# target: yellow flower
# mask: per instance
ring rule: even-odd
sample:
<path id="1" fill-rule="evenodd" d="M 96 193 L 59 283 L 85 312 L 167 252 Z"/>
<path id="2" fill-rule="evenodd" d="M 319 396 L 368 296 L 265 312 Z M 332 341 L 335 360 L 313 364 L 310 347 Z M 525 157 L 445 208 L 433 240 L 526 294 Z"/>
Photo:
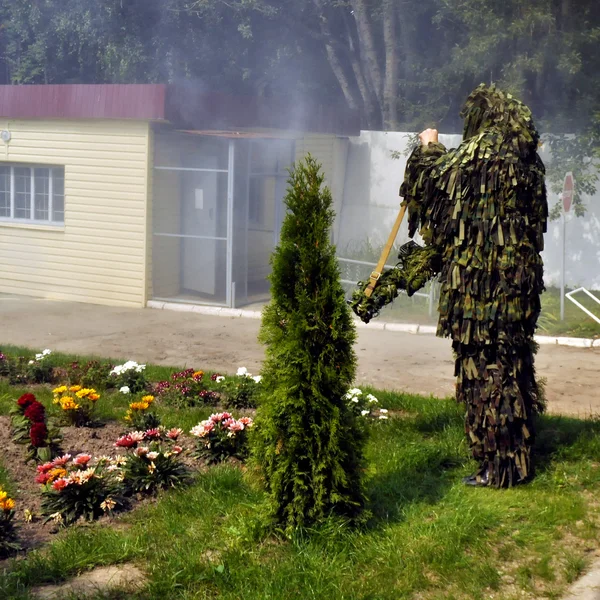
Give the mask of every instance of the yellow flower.
<path id="1" fill-rule="evenodd" d="M 199 378 L 203 377 L 204 373 L 204 372 L 200 370 L 193 373 L 192 377 L 195 378 Z"/>
<path id="2" fill-rule="evenodd" d="M 0 509 L 5 511 L 7 512 L 13 510 L 15 506 L 15 501 L 12 499 L 8 498 L 8 499 L 0 501 Z"/>
<path id="3" fill-rule="evenodd" d="M 65 469 L 61 468 L 52 468 L 48 473 L 49 477 L 48 482 L 51 482 L 55 480 L 66 476 L 67 475 L 67 471 Z"/>
<path id="4" fill-rule="evenodd" d="M 129 405 L 130 410 L 133 411 L 143 411 L 148 409 L 150 405 L 146 402 L 141 401 L 143 402 L 134 402 Z"/>
<path id="5" fill-rule="evenodd" d="M 82 398 L 89 396 L 91 394 L 95 394 L 96 390 L 92 388 L 84 388 L 76 392 L 76 396 L 81 399 Z"/>
<path id="6" fill-rule="evenodd" d="M 141 401 L 145 403 L 150 404 L 154 401 L 155 397 L 151 395 L 147 395 L 143 397 L 142 397 Z"/>
<path id="7" fill-rule="evenodd" d="M 72 398 L 68 396 L 64 396 L 64 397 L 60 399 L 60 404 L 62 409 L 65 410 L 76 410 L 80 408 L 80 405 L 75 402 L 74 402 L 73 398 Z"/>
<path id="8" fill-rule="evenodd" d="M 3 501 L 6 497 L 7 499 L 8 494 L 0 488 L 0 501 Z"/>
<path id="9" fill-rule="evenodd" d="M 53 394 L 58 395 L 65 393 L 67 391 L 67 387 L 65 385 L 61 385 L 63 386 L 58 387 L 53 390 Z"/>
<path id="10" fill-rule="evenodd" d="M 69 389 L 70 392 L 77 392 L 81 390 L 82 388 L 82 386 L 80 385 L 73 385 L 75 386 L 71 386 Z M 64 391 L 66 391 L 65 389 Z"/>

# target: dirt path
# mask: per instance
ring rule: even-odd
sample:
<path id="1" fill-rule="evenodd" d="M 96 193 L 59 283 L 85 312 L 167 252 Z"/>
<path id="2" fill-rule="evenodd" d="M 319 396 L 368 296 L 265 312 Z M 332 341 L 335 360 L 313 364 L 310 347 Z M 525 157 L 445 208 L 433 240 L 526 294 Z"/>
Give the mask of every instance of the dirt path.
<path id="1" fill-rule="evenodd" d="M 151 309 L 129 309 L 5 296 L 0 296 L 1 344 L 12 344 L 75 353 L 177 366 L 191 366 L 231 372 L 244 365 L 252 372 L 258 372 L 263 356 L 263 349 L 255 340 L 261 322 L 255 319 L 218 317 Z M 372 384 L 378 387 L 441 397 L 451 395 L 454 389 L 453 364 L 449 341 L 426 335 L 417 335 L 360 329 L 356 350 L 359 358 L 358 383 Z M 600 350 L 580 349 L 558 346 L 542 346 L 537 358 L 538 375 L 547 379 L 547 393 L 550 412 L 585 416 L 600 411 Z"/>

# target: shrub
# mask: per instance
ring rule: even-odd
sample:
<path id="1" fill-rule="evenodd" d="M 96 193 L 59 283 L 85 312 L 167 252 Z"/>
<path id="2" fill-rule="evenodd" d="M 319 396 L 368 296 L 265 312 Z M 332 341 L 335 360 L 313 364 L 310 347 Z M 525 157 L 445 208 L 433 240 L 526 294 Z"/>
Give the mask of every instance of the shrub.
<path id="1" fill-rule="evenodd" d="M 192 368 L 179 372 L 173 373 L 169 381 L 162 381 L 157 383 L 154 388 L 154 395 L 166 404 L 178 407 L 187 407 L 210 404 L 214 404 L 219 398 L 218 394 L 208 389 L 204 382 L 204 375 L 203 371 L 196 371 Z"/>
<path id="2" fill-rule="evenodd" d="M 59 430 L 54 427 L 48 427 L 44 405 L 38 402 L 33 394 L 28 393 L 21 396 L 10 411 L 14 443 L 27 445 L 27 460 L 47 461 L 58 454 L 61 438 Z"/>
<path id="3" fill-rule="evenodd" d="M 85 426 L 89 426 L 92 422 L 92 418 L 95 406 L 100 397 L 94 388 L 84 388 L 80 385 L 74 385 L 69 387 L 62 385 L 53 390 L 54 397 L 53 404 L 58 405 L 61 409 L 63 417 L 67 423 L 78 427 Z"/>
<path id="4" fill-rule="evenodd" d="M 110 372 L 110 385 L 123 391 L 123 388 L 127 388 L 127 393 L 134 394 L 145 390 L 147 386 L 145 371 L 146 365 L 141 365 L 133 361 L 129 361 L 121 365 L 115 366 Z"/>
<path id="5" fill-rule="evenodd" d="M 45 349 L 44 351 L 35 355 L 35 358 L 29 359 L 25 357 L 19 357 L 15 359 L 8 358 L 7 370 L 10 382 L 12 385 L 24 385 L 50 383 L 54 382 L 54 368 L 51 350 Z"/>
<path id="6" fill-rule="evenodd" d="M 162 428 L 155 428 L 144 432 L 136 431 L 127 434 L 118 439 L 115 445 L 130 450 L 123 466 L 124 485 L 127 493 L 154 493 L 161 489 L 181 487 L 189 482 L 189 474 L 187 469 L 180 459 L 182 448 L 176 443 L 183 430 L 175 428 L 167 431 Z"/>
<path id="7" fill-rule="evenodd" d="M 246 458 L 248 451 L 248 431 L 253 425 L 253 419 L 245 417 L 235 420 L 230 413 L 224 412 L 211 415 L 207 420 L 203 421 L 189 431 L 197 440 L 196 456 L 207 459 L 209 463 L 217 463 L 232 457 L 240 459 Z"/>
<path id="8" fill-rule="evenodd" d="M 100 389 L 104 389 L 108 387 L 112 384 L 111 372 L 114 368 L 112 364 L 99 362 L 94 360 L 82 365 L 78 362 L 71 363 L 67 370 L 67 377 L 70 385 L 80 385 L 83 387 L 95 387 Z"/>
<path id="9" fill-rule="evenodd" d="M 263 309 L 260 339 L 266 346 L 266 358 L 263 368 L 261 402 L 256 415 L 256 431 L 253 437 L 253 456 L 265 482 L 273 525 L 288 531 L 314 523 L 333 513 L 356 519 L 364 506 L 364 448 L 366 429 L 344 397 L 354 380 L 356 359 L 353 349 L 356 333 L 344 296 L 335 249 L 331 242 L 331 228 L 334 217 L 331 194 L 323 185 L 324 179 L 317 162 L 310 156 L 292 171 L 285 200 L 288 210 L 281 229 L 280 243 L 272 255 L 271 302 Z"/>
<path id="10" fill-rule="evenodd" d="M 160 426 L 160 419 L 152 410 L 155 397 L 151 395 L 147 395 L 142 397 L 139 401 L 135 401 L 130 403 L 126 414 L 124 420 L 127 424 L 137 430 L 146 430 L 156 428 Z"/>
<path id="11" fill-rule="evenodd" d="M 0 487 L 0 558 L 4 558 L 14 551 L 18 550 L 20 546 L 16 541 L 16 537 L 13 524 L 15 501 L 9 497 L 7 492 Z"/>
<path id="12" fill-rule="evenodd" d="M 256 408 L 258 404 L 258 398 L 260 391 L 261 376 L 252 376 L 245 367 L 240 367 L 234 377 L 228 377 L 218 376 L 216 380 L 218 388 L 221 393 L 226 407 L 239 409 L 248 408 Z"/>
<path id="13" fill-rule="evenodd" d="M 0 352 L 0 376 L 9 376 L 10 374 L 10 363 L 8 358 L 4 353 Z"/>
<path id="14" fill-rule="evenodd" d="M 46 521 L 53 520 L 59 524 L 68 525 L 80 519 L 92 521 L 107 513 L 123 508 L 125 504 L 122 487 L 121 459 L 101 458 L 94 461 L 89 454 L 80 454 L 73 459 L 68 454 L 39 466 L 36 481 L 43 485 L 42 513 L 47 517 Z"/>

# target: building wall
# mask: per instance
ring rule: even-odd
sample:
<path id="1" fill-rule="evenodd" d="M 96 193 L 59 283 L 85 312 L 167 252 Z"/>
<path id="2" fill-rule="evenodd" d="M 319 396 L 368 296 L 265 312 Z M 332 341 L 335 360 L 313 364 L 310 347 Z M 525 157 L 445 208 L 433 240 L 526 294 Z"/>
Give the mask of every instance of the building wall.
<path id="1" fill-rule="evenodd" d="M 146 230 L 149 166 L 149 123 L 136 121 L 78 120 L 14 120 L 1 124 L 13 134 L 10 143 L 0 147 L 0 162 L 8 162 L 65 166 L 65 227 L 41 226 L 0 222 L 0 279 L 2 292 L 57 299 L 127 306 L 144 306 L 146 299 L 145 281 L 147 254 Z"/>
<path id="2" fill-rule="evenodd" d="M 296 162 L 302 159 L 309 153 L 320 163 L 325 177 L 325 183 L 329 188 L 331 192 L 336 215 L 341 215 L 344 193 L 349 142 L 348 138 L 341 138 L 333 135 L 307 134 L 296 141 Z M 334 224 L 334 240 L 336 244 L 339 239 L 339 217 Z"/>

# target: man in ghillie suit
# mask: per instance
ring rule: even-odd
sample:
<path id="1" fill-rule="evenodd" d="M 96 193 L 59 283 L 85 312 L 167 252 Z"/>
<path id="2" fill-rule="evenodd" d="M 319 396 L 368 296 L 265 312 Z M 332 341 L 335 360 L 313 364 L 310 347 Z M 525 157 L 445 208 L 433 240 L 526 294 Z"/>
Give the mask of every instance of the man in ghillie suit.
<path id="1" fill-rule="evenodd" d="M 427 130 L 420 135 L 422 144 L 410 156 L 400 194 L 408 208 L 410 238 L 419 229 L 425 243 L 424 249 L 410 242 L 401 249 L 399 266 L 384 273 L 370 298 L 366 298 L 360 289 L 355 292 L 352 304 L 354 310 L 366 322 L 403 289 L 411 295 L 438 273 L 441 285 L 437 336 L 451 337 L 455 357 L 456 399 L 466 404 L 465 430 L 475 459 L 479 464 L 478 472 L 464 481 L 468 484 L 507 487 L 529 480 L 533 473 L 531 450 L 534 442 L 534 415 L 542 409 L 541 395 L 535 380 L 534 359 L 536 348 L 533 338 L 540 309 L 540 295 L 543 290 L 543 264 L 540 256 L 547 219 L 547 206 L 543 164 L 538 155 L 539 135 L 534 126 L 530 110 L 510 95 L 482 84 L 470 94 L 461 113 L 465 120 L 463 141 L 457 149 L 448 151 L 438 142 L 436 130 Z"/>

